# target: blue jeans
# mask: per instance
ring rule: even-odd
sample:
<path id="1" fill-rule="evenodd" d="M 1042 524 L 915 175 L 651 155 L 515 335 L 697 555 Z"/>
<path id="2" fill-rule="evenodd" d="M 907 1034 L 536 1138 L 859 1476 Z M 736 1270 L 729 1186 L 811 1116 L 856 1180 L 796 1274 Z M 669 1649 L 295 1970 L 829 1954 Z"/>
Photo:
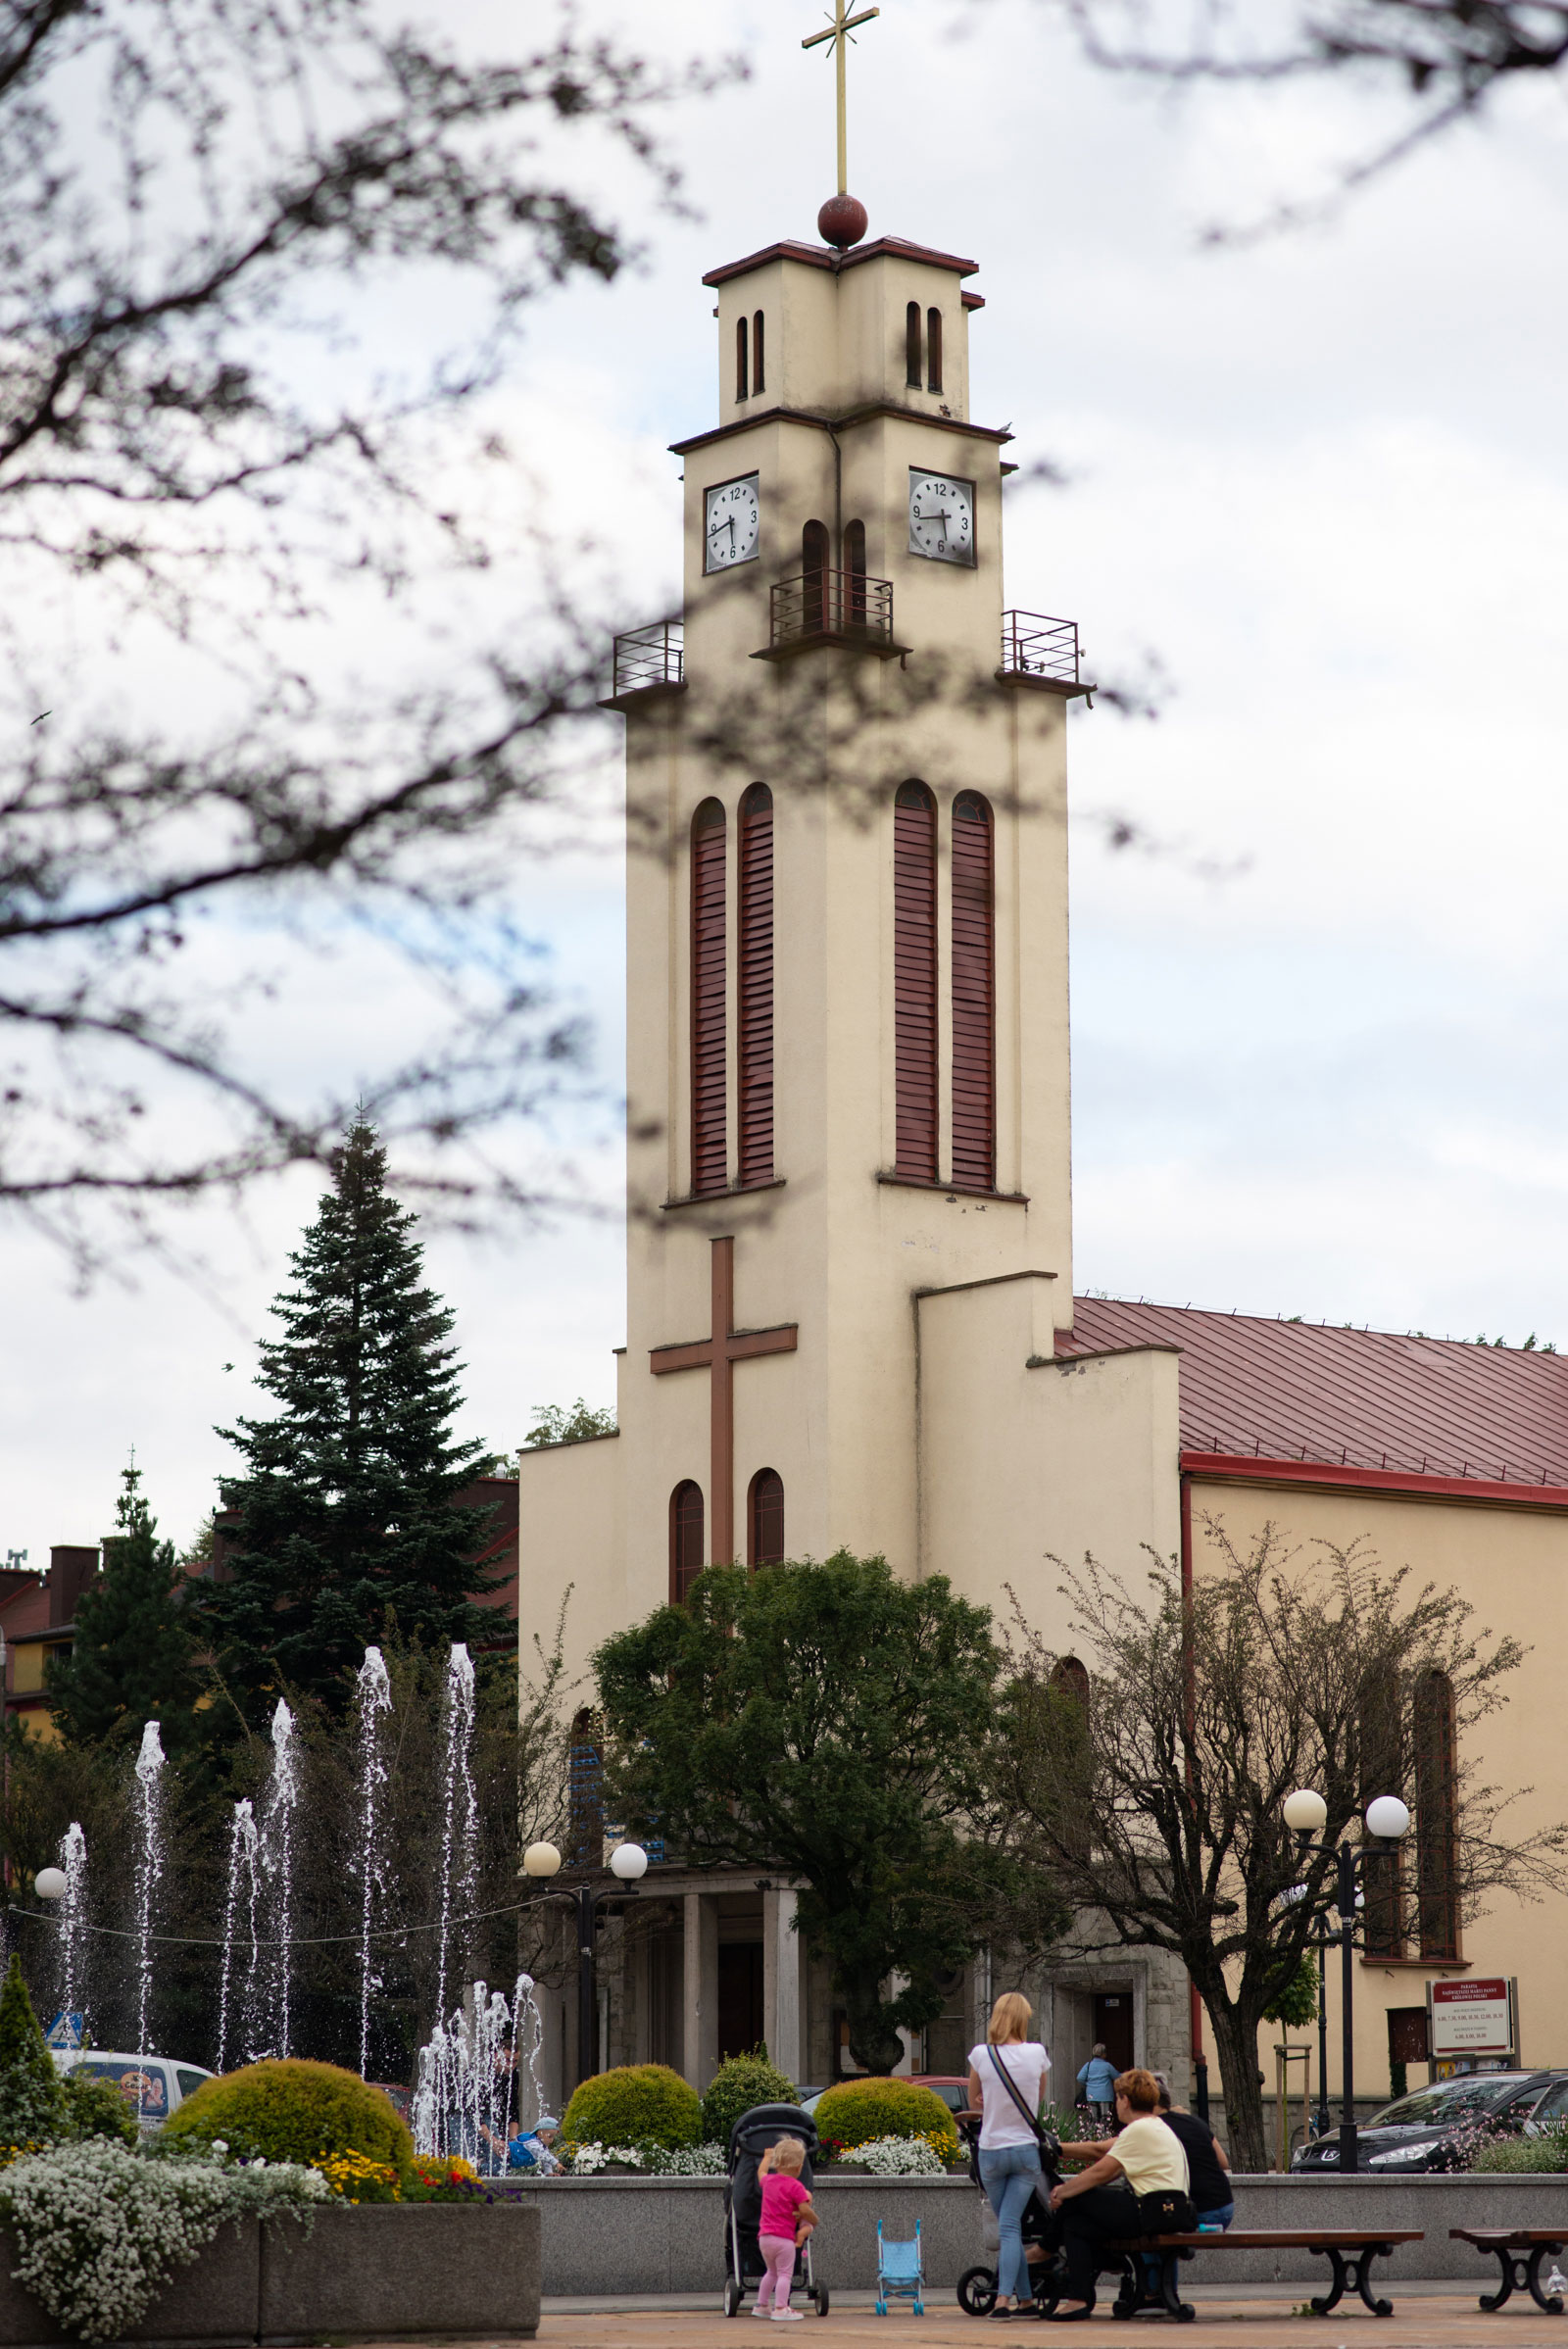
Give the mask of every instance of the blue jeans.
<path id="1" fill-rule="evenodd" d="M 1012 2297 L 1027 2302 L 1032 2293 L 1021 2234 L 1020 2221 L 1032 2194 L 1044 2184 L 1038 2146 L 1034 2142 L 979 2149 L 979 2165 L 983 2185 L 997 2217 L 1000 2235 L 998 2275 L 998 2300 Z"/>

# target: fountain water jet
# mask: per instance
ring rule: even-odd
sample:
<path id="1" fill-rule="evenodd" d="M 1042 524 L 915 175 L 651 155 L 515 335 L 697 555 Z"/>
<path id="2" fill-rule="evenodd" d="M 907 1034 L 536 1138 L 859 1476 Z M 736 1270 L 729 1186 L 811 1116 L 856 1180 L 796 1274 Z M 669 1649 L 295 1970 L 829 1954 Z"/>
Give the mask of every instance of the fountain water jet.
<path id="1" fill-rule="evenodd" d="M 83 2017 L 83 2038 L 85 2034 L 87 1848 L 80 1823 L 73 1821 L 59 1843 L 59 1863 L 67 1881 L 60 1908 L 62 2009 L 68 2016 L 80 2011 Z"/>
<path id="2" fill-rule="evenodd" d="M 388 1777 L 383 1741 L 384 1718 L 393 1710 L 389 1676 L 380 1648 L 368 1645 L 357 1678 L 359 1693 L 360 1843 L 358 1861 L 361 1894 L 361 2013 L 360 2069 L 362 2077 L 368 2076 L 370 2004 L 372 1989 L 381 1985 L 371 1971 L 371 1937 L 375 1903 L 384 1889 L 384 1852 L 378 1802 Z"/>
<path id="3" fill-rule="evenodd" d="M 475 1704 L 474 1668 L 466 1643 L 454 1642 L 449 1655 L 443 1710 L 443 1829 L 440 1874 L 440 1915 L 435 2010 L 438 2028 L 447 2008 L 454 1903 L 460 1919 L 470 1919 L 476 1905 L 478 1874 L 478 1806 L 472 1767 Z M 465 1932 L 464 1950 L 468 1946 L 469 1931 Z"/>
<path id="4" fill-rule="evenodd" d="M 419 2055 L 412 2117 L 416 2151 L 425 2157 L 469 2159 L 483 2172 L 496 2175 L 505 2169 L 514 2081 L 526 2062 L 535 2105 L 534 2121 L 542 2108 L 536 2064 L 543 2031 L 530 1975 L 518 1975 L 512 2001 L 477 1981 L 463 2005 L 445 2022 L 440 2020 Z"/>
<path id="5" fill-rule="evenodd" d="M 137 1949 L 137 2054 L 148 2053 L 148 2019 L 152 1983 L 151 1935 L 155 1900 L 164 1870 L 162 1799 L 162 1779 L 166 1764 L 158 1722 L 146 1723 L 135 1766 L 138 1855 L 135 1876 Z"/>
<path id="6" fill-rule="evenodd" d="M 241 2047 L 251 2057 L 258 2034 L 259 1972 L 260 1957 L 258 1904 L 262 1886 L 258 1832 L 250 1798 L 236 1802 L 231 1830 L 224 1916 L 218 2046 L 218 2068 L 220 2073 L 227 2069 L 232 1965 L 236 1924 L 242 1899 L 245 1906 L 250 1947 L 239 2031 Z"/>
<path id="7" fill-rule="evenodd" d="M 292 1711 L 281 1697 L 274 1711 L 271 1733 L 272 1762 L 261 1826 L 264 1873 L 273 1895 L 270 1903 L 272 1950 L 270 1968 L 272 1998 L 269 2026 L 270 2052 L 285 2058 L 290 2054 L 293 1914 L 293 1822 L 299 1794 L 298 1756 Z"/>

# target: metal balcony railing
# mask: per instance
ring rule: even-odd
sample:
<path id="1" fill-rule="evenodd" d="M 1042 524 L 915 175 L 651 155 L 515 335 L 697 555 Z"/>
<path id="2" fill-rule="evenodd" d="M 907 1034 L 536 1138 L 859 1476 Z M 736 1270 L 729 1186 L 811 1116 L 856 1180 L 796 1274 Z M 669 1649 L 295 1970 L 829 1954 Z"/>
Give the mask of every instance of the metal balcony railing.
<path id="1" fill-rule="evenodd" d="M 1001 670 L 1004 675 L 1038 678 L 1055 683 L 1082 684 L 1077 622 L 1013 609 L 1003 614 Z"/>
<path id="2" fill-rule="evenodd" d="M 617 697 L 663 686 L 683 684 L 683 620 L 675 617 L 617 635 L 613 641 L 613 695 Z"/>
<path id="3" fill-rule="evenodd" d="M 893 583 L 855 572 L 825 568 L 779 582 L 771 588 L 770 642 L 772 649 L 823 639 L 858 640 L 877 645 L 893 642 Z"/>

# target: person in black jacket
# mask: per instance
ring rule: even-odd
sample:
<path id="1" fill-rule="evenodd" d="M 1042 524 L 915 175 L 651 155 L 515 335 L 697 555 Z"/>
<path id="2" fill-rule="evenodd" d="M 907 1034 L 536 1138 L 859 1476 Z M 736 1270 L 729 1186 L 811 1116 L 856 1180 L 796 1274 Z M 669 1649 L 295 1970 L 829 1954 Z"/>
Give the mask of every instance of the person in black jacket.
<path id="1" fill-rule="evenodd" d="M 1208 2124 L 1195 2114 L 1173 2107 L 1168 2084 L 1163 2075 L 1155 2074 L 1159 2091 L 1159 2116 L 1180 2139 L 1187 2154 L 1193 2201 L 1200 2227 L 1227 2229 L 1235 2216 L 1234 2191 L 1230 2182 L 1228 2157 Z"/>

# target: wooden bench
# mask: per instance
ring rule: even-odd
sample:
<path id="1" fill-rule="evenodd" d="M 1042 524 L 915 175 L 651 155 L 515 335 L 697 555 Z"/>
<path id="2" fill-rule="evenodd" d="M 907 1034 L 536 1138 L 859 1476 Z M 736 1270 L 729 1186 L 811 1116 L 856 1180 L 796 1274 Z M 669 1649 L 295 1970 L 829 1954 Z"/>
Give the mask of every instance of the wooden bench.
<path id="1" fill-rule="evenodd" d="M 1098 2252 L 1117 2255 L 1124 2280 L 1112 2314 L 1123 2319 L 1145 2312 L 1165 2314 L 1180 2323 L 1192 2322 L 1198 2312 L 1179 2295 L 1179 2264 L 1197 2252 L 1305 2248 L 1325 2256 L 1331 2264 L 1331 2290 L 1310 2300 L 1311 2311 L 1322 2317 L 1333 2312 L 1351 2283 L 1370 2312 L 1381 2318 L 1394 2314 L 1391 2300 L 1374 2297 L 1369 2288 L 1369 2265 L 1378 2256 L 1391 2256 L 1396 2245 L 1424 2239 L 1422 2230 L 1395 2231 L 1338 2229 L 1250 2229 L 1234 2227 L 1228 2230 L 1160 2235 L 1138 2239 L 1106 2240 L 1095 2246 Z M 1157 2285 L 1152 2289 L 1143 2254 L 1156 2255 L 1159 2262 Z"/>
<path id="2" fill-rule="evenodd" d="M 1468 2242 L 1485 2255 L 1495 2254 L 1501 2269 L 1500 2288 L 1496 2292 L 1479 2295 L 1479 2307 L 1490 2314 L 1501 2308 L 1517 2289 L 1527 2291 L 1541 2310 L 1554 2315 L 1563 2313 L 1564 2303 L 1560 2296 L 1545 2297 L 1541 2286 L 1540 2270 L 1544 2257 L 1560 2255 L 1568 2241 L 1568 2228 L 1449 2228 L 1450 2239 Z"/>

